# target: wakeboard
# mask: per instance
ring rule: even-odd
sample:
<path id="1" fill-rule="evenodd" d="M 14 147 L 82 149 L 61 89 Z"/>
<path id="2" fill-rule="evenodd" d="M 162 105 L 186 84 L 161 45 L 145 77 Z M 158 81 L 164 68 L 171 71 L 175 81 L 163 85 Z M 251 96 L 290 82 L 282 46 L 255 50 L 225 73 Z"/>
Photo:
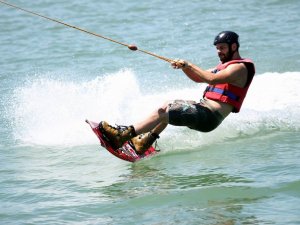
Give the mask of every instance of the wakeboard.
<path id="1" fill-rule="evenodd" d="M 109 144 L 109 140 L 105 136 L 98 128 L 99 127 L 99 123 L 94 122 L 87 120 L 86 121 L 90 126 L 92 130 L 98 138 L 102 147 L 103 147 L 112 154 L 117 157 L 123 160 L 131 162 L 135 162 L 144 158 L 146 158 L 155 155 L 158 151 L 152 146 L 146 150 L 143 154 L 138 154 L 135 152 L 133 144 L 129 141 L 125 142 L 121 148 L 115 149 Z"/>

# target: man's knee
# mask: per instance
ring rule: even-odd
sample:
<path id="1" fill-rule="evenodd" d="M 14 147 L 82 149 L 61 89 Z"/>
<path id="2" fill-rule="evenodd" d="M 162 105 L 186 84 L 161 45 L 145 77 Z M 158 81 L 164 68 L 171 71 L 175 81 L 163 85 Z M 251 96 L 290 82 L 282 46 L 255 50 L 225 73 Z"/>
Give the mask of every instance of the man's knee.
<path id="1" fill-rule="evenodd" d="M 162 122 L 166 122 L 167 124 L 168 120 L 168 110 L 170 102 L 171 101 L 166 101 L 168 102 L 165 102 L 162 106 L 158 108 L 157 112 L 159 117 Z"/>

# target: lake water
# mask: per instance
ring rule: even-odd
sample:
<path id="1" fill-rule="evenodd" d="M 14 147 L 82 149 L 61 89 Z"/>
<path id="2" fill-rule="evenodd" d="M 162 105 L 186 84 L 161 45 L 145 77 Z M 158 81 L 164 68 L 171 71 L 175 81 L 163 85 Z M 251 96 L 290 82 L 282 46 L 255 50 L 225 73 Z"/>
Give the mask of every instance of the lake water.
<path id="1" fill-rule="evenodd" d="M 202 134 L 186 128 L 169 126 L 158 141 L 162 152 L 154 157 L 134 164 L 119 160 L 100 147 L 97 139 L 84 121 L 86 118 L 96 121 L 106 120 L 113 124 L 130 124 L 142 119 L 168 99 L 186 99 L 199 100 L 206 85 L 193 83 L 179 70 L 173 70 L 168 63 L 140 52 L 129 51 L 126 47 L 98 38 L 83 33 L 9 7 L 0 3 L 0 97 L 0 197 L 0 224 L 211 224 L 300 224 L 300 44 L 300 1 L 294 0 L 208 1 L 178 1 L 168 2 L 160 0 L 146 1 L 62 1 L 56 0 L 34 1 L 14 0 L 13 4 L 100 34 L 127 44 L 136 44 L 139 48 L 170 58 L 183 58 L 207 69 L 219 63 L 215 48 L 212 44 L 215 35 L 224 30 L 235 30 L 240 36 L 240 52 L 242 56 L 252 58 L 255 62 L 257 72 L 240 114 L 231 114 L 214 132 Z"/>

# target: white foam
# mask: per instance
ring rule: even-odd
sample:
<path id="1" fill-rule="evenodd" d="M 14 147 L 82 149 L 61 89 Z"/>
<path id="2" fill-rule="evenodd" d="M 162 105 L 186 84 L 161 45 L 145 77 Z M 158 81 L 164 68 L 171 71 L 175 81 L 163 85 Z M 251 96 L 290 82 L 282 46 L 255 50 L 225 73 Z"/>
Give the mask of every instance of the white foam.
<path id="1" fill-rule="evenodd" d="M 122 70 L 116 73 L 98 77 L 90 81 L 78 83 L 50 78 L 36 78 L 15 90 L 14 95 L 12 99 L 13 103 L 9 114 L 15 128 L 13 132 L 14 138 L 28 144 L 46 145 L 65 145 L 72 146 L 98 143 L 96 137 L 92 134 L 88 125 L 83 122 L 86 118 L 96 121 L 106 120 L 111 123 L 115 123 L 127 125 L 142 119 L 166 100 L 173 99 L 186 99 L 199 100 L 205 87 L 203 84 L 198 88 L 187 88 L 167 90 L 163 93 L 154 93 L 145 94 L 141 91 L 133 70 Z M 161 139 L 163 144 L 167 144 L 170 148 L 178 146 L 194 147 L 204 144 L 209 144 L 216 141 L 216 134 L 219 141 L 244 134 L 253 134 L 263 130 L 286 129 L 299 129 L 300 107 L 300 89 L 300 72 L 288 72 L 286 73 L 268 73 L 256 76 L 244 104 L 241 113 L 230 115 L 219 128 L 212 132 L 207 134 L 193 131 L 189 129 L 169 126 Z"/>

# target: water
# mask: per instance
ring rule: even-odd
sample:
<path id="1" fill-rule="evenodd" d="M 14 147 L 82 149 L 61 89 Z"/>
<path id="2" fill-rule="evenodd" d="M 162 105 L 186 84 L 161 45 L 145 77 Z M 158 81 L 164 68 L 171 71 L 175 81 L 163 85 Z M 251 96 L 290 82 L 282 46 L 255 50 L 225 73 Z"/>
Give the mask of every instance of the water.
<path id="1" fill-rule="evenodd" d="M 149 2 L 125 1 L 48 1 L 31 2 L 25 1 L 13 1 L 17 5 L 92 31 L 128 44 L 135 44 L 140 48 L 170 58 L 184 58 L 205 68 L 211 68 L 219 62 L 212 41 L 215 35 L 222 30 L 233 30 L 240 34 L 242 56 L 251 58 L 256 62 L 257 73 L 241 112 L 228 117 L 219 128 L 208 134 L 199 133 L 186 128 L 170 127 L 161 135 L 159 142 L 162 152 L 155 157 L 133 164 L 122 161 L 112 156 L 98 145 L 98 141 L 84 122 L 86 118 L 96 121 L 106 120 L 112 123 L 130 124 L 142 119 L 167 99 L 199 99 L 205 86 L 192 83 L 180 71 L 174 70 L 165 62 L 139 52 L 133 52 L 124 47 L 19 11 L 0 4 L 0 50 L 1 54 L 0 87 L 0 141 L 1 152 L 0 157 L 0 224 L 300 224 L 300 168 L 299 164 L 300 96 L 300 45 L 299 40 L 300 2 L 295 0 L 239 1 L 177 1 L 169 3 L 159 0 Z"/>

